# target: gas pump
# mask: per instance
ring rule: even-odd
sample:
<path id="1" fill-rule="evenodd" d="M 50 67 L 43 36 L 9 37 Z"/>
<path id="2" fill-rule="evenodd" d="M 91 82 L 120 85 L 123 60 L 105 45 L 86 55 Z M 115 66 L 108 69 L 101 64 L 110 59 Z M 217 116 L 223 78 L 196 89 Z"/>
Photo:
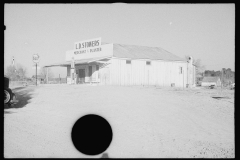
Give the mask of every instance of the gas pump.
<path id="1" fill-rule="evenodd" d="M 71 68 L 71 84 L 75 84 L 75 76 L 76 78 L 75 74 L 75 70 L 74 57 L 72 57 Z"/>

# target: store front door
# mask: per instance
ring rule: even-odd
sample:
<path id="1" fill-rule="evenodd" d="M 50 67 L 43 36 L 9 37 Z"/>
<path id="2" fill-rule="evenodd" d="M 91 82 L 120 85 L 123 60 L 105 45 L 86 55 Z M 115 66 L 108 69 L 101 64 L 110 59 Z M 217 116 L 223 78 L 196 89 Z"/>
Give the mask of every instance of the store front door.
<path id="1" fill-rule="evenodd" d="M 79 69 L 79 83 L 85 83 L 85 69 Z"/>

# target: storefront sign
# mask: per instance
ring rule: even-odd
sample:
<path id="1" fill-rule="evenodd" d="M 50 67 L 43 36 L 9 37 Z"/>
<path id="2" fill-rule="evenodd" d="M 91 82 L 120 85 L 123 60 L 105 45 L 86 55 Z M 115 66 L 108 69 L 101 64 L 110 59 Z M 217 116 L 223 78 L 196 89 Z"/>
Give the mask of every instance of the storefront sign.
<path id="1" fill-rule="evenodd" d="M 75 45 L 75 49 L 74 53 L 75 55 L 79 54 L 83 54 L 88 53 L 98 52 L 102 51 L 101 44 L 101 38 L 98 38 L 94 39 L 88 40 L 76 42 L 74 45 Z"/>
<path id="2" fill-rule="evenodd" d="M 112 43 L 110 44 L 105 44 L 98 47 L 94 47 L 85 49 L 74 50 L 66 51 L 66 61 L 70 61 L 70 62 L 72 61 L 72 57 L 74 57 L 75 62 L 76 61 L 84 59 L 95 58 L 99 57 L 112 56 L 113 54 L 113 45 Z"/>
<path id="3" fill-rule="evenodd" d="M 89 53 L 98 52 L 102 51 L 102 48 L 100 47 L 96 47 L 98 48 L 90 48 L 92 49 L 88 48 L 89 49 L 83 49 L 74 51 L 74 53 L 75 55 L 80 54 Z"/>
<path id="4" fill-rule="evenodd" d="M 101 38 L 98 38 L 94 39 L 88 40 L 76 42 L 74 45 L 75 45 L 74 49 L 78 50 L 79 49 L 85 49 L 95 47 L 100 47 L 101 45 Z"/>

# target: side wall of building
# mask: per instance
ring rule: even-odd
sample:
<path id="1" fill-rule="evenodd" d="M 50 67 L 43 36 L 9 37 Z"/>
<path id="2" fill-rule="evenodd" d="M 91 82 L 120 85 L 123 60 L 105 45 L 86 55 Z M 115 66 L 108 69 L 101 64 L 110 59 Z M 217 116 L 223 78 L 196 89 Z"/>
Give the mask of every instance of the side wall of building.
<path id="1" fill-rule="evenodd" d="M 195 85 L 195 66 L 187 64 L 187 62 L 166 61 L 148 60 L 131 60 L 131 64 L 127 64 L 125 59 L 113 58 L 104 64 L 95 64 L 76 65 L 76 74 L 80 68 L 85 70 L 85 83 L 89 82 L 89 66 L 92 66 L 92 77 L 91 75 L 92 80 L 101 84 L 106 85 L 148 85 L 167 86 L 171 86 L 173 83 L 177 87 L 185 87 L 188 83 L 190 87 Z M 150 61 L 150 65 L 147 65 L 146 61 Z M 68 74 L 69 76 L 70 69 L 68 66 Z M 99 69 L 98 71 L 96 70 L 97 66 L 98 65 Z"/>
<path id="2" fill-rule="evenodd" d="M 114 58 L 111 60 L 110 75 L 110 84 L 115 85 L 151 85 L 166 86 L 170 86 L 174 83 L 175 87 L 186 87 L 186 83 L 193 84 L 194 84 L 194 72 L 192 67 L 191 73 L 191 77 L 189 74 L 187 77 L 187 71 L 190 72 L 189 69 L 190 70 L 187 66 L 187 62 L 166 61 L 148 60 L 131 60 L 131 64 L 127 64 L 125 59 Z M 146 61 L 150 61 L 151 64 L 149 65 L 146 64 Z M 190 80 L 191 78 L 191 82 L 186 82 Z"/>

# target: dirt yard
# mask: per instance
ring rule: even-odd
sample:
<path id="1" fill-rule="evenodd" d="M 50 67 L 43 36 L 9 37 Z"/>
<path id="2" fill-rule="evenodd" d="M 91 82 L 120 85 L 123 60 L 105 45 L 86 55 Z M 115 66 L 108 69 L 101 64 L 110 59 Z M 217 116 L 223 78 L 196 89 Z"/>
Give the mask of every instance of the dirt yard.
<path id="1" fill-rule="evenodd" d="M 77 119 L 86 114 L 97 114 L 103 116 L 111 124 L 113 131 L 113 140 L 109 147 L 105 152 L 112 158 L 188 158 L 195 157 L 214 158 L 235 157 L 235 137 L 234 130 L 235 126 L 234 111 L 234 90 L 204 89 L 192 89 L 149 87 L 134 86 L 130 87 L 116 86 L 97 86 L 77 85 L 54 84 L 48 85 L 22 87 L 13 89 L 17 96 L 19 102 L 12 106 L 5 106 L 4 111 L 4 158 L 98 158 L 102 155 L 92 156 L 87 156 L 82 154 L 75 149 L 71 140 L 71 130 L 73 125 Z"/>

